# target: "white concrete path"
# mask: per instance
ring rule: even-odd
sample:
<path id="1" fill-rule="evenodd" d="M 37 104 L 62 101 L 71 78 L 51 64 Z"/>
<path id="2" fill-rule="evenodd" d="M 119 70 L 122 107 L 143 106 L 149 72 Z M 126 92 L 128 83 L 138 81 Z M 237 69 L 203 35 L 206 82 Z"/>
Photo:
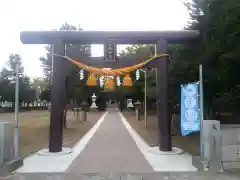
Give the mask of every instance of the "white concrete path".
<path id="1" fill-rule="evenodd" d="M 197 169 L 193 166 L 192 165 L 192 157 L 190 154 L 186 153 L 180 153 L 180 154 L 177 152 L 182 152 L 182 150 L 178 148 L 173 148 L 173 152 L 165 153 L 167 152 L 160 152 L 158 148 L 159 147 L 152 147 L 147 144 L 140 136 L 130 125 L 122 114 L 120 112 L 120 114 L 122 121 L 132 137 L 136 143 L 139 149 L 147 160 L 154 170 L 158 172 L 162 172 L 167 171 L 167 172 L 172 171 L 197 171 Z"/>
<path id="2" fill-rule="evenodd" d="M 80 154 L 97 130 L 107 114 L 107 112 L 102 115 L 102 116 L 98 121 L 92 128 L 89 132 L 85 134 L 82 138 L 73 148 L 71 153 L 63 155 L 51 156 L 40 156 L 36 153 L 24 159 L 24 165 L 15 172 L 19 172 L 25 173 L 30 172 L 65 172 L 66 170 L 77 156 Z"/>
<path id="3" fill-rule="evenodd" d="M 142 139 L 130 125 L 120 112 L 121 120 L 122 122 L 135 142 L 137 146 L 146 159 L 155 171 L 161 172 L 168 171 L 197 171 L 197 169 L 192 166 L 192 156 L 186 153 L 174 154 L 176 152 L 180 150 L 178 148 L 174 148 L 174 153 L 170 153 L 168 154 L 161 152 L 155 147 L 151 147 Z M 86 135 L 74 146 L 71 153 L 66 154 L 62 155 L 46 156 L 41 156 L 36 153 L 24 159 L 24 165 L 16 171 L 19 172 L 65 172 L 74 160 L 82 151 L 96 132 L 101 124 L 104 120 L 107 113 L 107 111 Z"/>

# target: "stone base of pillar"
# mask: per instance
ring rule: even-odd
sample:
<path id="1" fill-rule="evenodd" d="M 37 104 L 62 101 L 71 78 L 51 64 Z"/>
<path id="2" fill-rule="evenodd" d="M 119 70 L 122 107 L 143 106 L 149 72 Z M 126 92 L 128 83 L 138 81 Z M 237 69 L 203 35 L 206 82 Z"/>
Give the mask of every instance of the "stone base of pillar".
<path id="1" fill-rule="evenodd" d="M 151 147 L 149 151 L 150 152 L 154 154 L 161 155 L 175 155 L 184 153 L 184 151 L 182 149 L 175 147 L 172 148 L 172 151 L 160 151 L 158 146 L 154 147 Z"/>
<path id="2" fill-rule="evenodd" d="M 41 150 L 36 153 L 37 154 L 40 156 L 55 156 L 64 155 L 72 153 L 72 149 L 70 148 L 63 147 L 62 150 L 63 151 L 58 152 L 56 152 L 52 153 L 54 152 L 49 152 L 49 149 L 47 148 Z"/>

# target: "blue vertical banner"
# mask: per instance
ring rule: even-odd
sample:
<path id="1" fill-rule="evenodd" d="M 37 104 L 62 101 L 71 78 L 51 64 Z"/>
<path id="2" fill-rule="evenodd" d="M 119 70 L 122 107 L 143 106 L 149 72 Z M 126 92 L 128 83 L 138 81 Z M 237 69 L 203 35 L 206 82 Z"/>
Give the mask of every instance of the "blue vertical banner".
<path id="1" fill-rule="evenodd" d="M 191 133 L 200 131 L 200 126 L 201 128 L 200 121 L 200 87 L 198 82 L 196 83 L 190 83 L 186 85 L 181 85 L 181 132 L 182 136 L 185 136 L 191 134 Z"/>

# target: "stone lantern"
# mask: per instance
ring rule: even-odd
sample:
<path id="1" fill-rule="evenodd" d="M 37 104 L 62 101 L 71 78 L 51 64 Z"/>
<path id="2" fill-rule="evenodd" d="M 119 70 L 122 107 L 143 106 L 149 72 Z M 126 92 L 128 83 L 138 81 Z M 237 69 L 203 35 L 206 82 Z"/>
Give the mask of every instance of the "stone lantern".
<path id="1" fill-rule="evenodd" d="M 96 100 L 97 96 L 96 97 L 95 93 L 93 93 L 92 98 L 92 103 L 90 107 L 92 109 L 97 109 L 98 108 L 96 104 Z"/>
<path id="2" fill-rule="evenodd" d="M 141 103 L 138 101 L 134 103 L 135 106 L 136 118 L 139 122 L 140 120 L 140 107 Z"/>
<path id="3" fill-rule="evenodd" d="M 127 108 L 134 108 L 134 106 L 132 102 L 132 99 L 127 99 Z"/>

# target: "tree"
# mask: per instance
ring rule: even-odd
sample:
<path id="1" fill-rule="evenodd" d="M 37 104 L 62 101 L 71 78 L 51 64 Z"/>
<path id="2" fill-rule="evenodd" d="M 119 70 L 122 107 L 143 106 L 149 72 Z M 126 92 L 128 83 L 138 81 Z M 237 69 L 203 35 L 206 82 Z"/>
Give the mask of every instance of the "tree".
<path id="1" fill-rule="evenodd" d="M 88 90 L 85 89 L 89 88 L 79 80 L 79 76 L 77 72 L 80 70 L 73 65 L 70 73 L 67 75 L 66 80 L 66 92 L 67 96 L 65 104 L 66 104 L 65 114 L 66 114 L 67 108 L 67 102 L 71 99 L 75 99 L 73 100 L 84 98 L 88 96 Z M 44 74 L 44 78 L 47 83 L 48 83 L 47 87 L 43 90 L 40 96 L 41 99 L 45 99 L 49 100 L 50 98 L 51 81 L 52 73 L 52 47 L 53 46 L 49 45 L 45 47 L 46 51 L 46 57 L 40 57 L 40 59 L 42 66 Z M 66 52 L 67 54 L 69 50 L 72 53 L 76 52 L 77 54 L 81 54 L 81 53 L 89 56 L 91 53 L 91 46 L 87 44 L 66 44 Z M 78 28 L 74 26 L 67 23 L 65 23 L 58 29 L 61 30 L 82 30 L 80 27 Z M 64 125 L 66 128 L 66 118 L 64 118 Z"/>
<path id="2" fill-rule="evenodd" d="M 29 102 L 35 100 L 35 93 L 34 89 L 31 88 L 30 83 L 30 78 L 25 75 L 24 74 L 24 68 L 23 68 L 21 59 L 20 55 L 16 54 L 11 54 L 9 55 L 9 59 L 7 62 L 7 67 L 2 69 L 2 74 L 0 82 L 0 93 L 1 99 L 5 101 L 14 102 L 15 100 L 15 89 L 16 75 L 16 71 L 17 63 L 19 66 L 19 100 L 22 101 Z"/>
<path id="3" fill-rule="evenodd" d="M 50 86 L 51 82 L 52 70 L 52 47 L 53 46 L 49 45 L 45 47 L 46 51 L 46 58 L 44 57 L 40 57 L 40 59 L 43 69 L 44 75 L 44 79 L 49 85 L 47 86 Z M 78 91 L 80 90 L 80 91 L 84 93 L 80 95 L 85 96 L 84 94 L 86 91 L 82 90 L 87 87 L 83 87 L 86 85 L 79 86 L 79 87 L 77 91 L 74 91 L 71 87 L 74 84 L 77 84 L 79 80 L 79 76 L 77 72 L 79 72 L 79 69 L 74 66 L 73 67 L 68 77 L 72 79 L 75 79 L 75 82 L 71 81 L 72 84 L 70 86 L 68 83 L 68 88 L 67 92 L 70 93 L 75 93 L 75 95 L 71 94 L 66 95 L 69 97 L 75 97 L 79 95 Z M 73 50 L 80 54 L 81 53 L 89 55 L 91 54 L 91 46 L 87 44 L 86 45 L 78 44 L 66 44 L 66 51 L 71 50 L 72 53 L 73 51 Z M 74 26 L 67 23 L 65 23 L 58 29 L 63 30 L 82 30 L 80 27 L 78 28 Z M 48 90 L 43 93 L 50 92 Z M 79 88 L 83 88 L 81 91 Z M 49 95 L 46 97 L 50 97 L 50 94 Z M 69 89 L 71 89 L 73 90 L 69 90 Z"/>
<path id="4" fill-rule="evenodd" d="M 39 59 L 42 65 L 44 76 L 44 77 L 49 83 L 51 82 L 52 68 L 52 47 L 53 46 L 49 45 L 45 47 L 46 51 L 46 57 L 40 57 Z M 86 45 L 78 44 L 66 44 L 66 49 L 77 49 L 75 50 L 79 53 L 84 53 L 88 55 L 90 55 L 91 51 L 91 46 L 87 44 Z M 65 23 L 58 29 L 61 30 L 83 30 L 79 27 L 78 29 L 76 26 L 68 24 L 69 23 Z"/>
<path id="5" fill-rule="evenodd" d="M 132 73 L 132 78 L 134 82 L 133 87 L 129 88 L 122 87 L 118 90 L 125 95 L 125 97 L 131 97 L 136 100 L 143 100 L 144 96 L 144 74 L 141 70 L 140 73 L 140 78 L 139 80 L 135 80 L 135 72 Z M 139 59 L 140 58 L 153 56 L 154 54 L 154 46 L 152 45 L 131 45 L 133 46 L 129 46 L 120 53 L 120 56 L 134 56 L 134 57 Z M 154 94 L 156 87 L 156 76 L 154 71 L 151 71 L 147 73 L 148 75 L 147 79 L 148 87 L 147 95 L 150 99 L 151 98 L 155 99 L 155 92 Z"/>
<path id="6" fill-rule="evenodd" d="M 239 101 L 235 99 L 238 98 L 240 93 L 238 88 L 240 82 L 239 77 L 240 75 L 238 69 L 240 62 L 239 58 L 240 56 L 239 47 L 240 31 L 240 11 L 239 13 L 240 2 L 236 0 L 231 1 L 231 3 L 223 0 L 215 1 L 212 0 L 202 1 L 193 0 L 192 2 L 186 4 L 190 13 L 191 19 L 186 29 L 195 29 L 200 31 L 200 36 L 196 41 L 189 45 L 183 46 L 179 52 L 179 60 L 174 68 L 182 67 L 177 71 L 188 72 L 180 75 L 176 72 L 176 68 L 173 72 L 175 79 L 180 77 L 179 82 L 185 83 L 183 82 L 193 81 L 192 78 L 197 79 L 198 72 L 197 68 L 199 64 L 203 64 L 204 88 L 205 104 L 211 109 L 217 101 L 217 104 L 221 103 L 226 112 L 226 104 L 230 102 L 230 111 L 235 111 Z M 184 61 L 188 67 L 188 68 L 182 66 Z M 221 101 L 217 100 L 221 97 Z"/>
<path id="7" fill-rule="evenodd" d="M 48 85 L 47 81 L 44 80 L 46 79 L 39 77 L 35 77 L 31 82 L 31 86 L 34 90 L 35 88 L 36 94 L 36 98 L 41 99 L 40 96 L 42 91 L 46 90 L 47 89 L 47 85 Z"/>
<path id="8" fill-rule="evenodd" d="M 2 101 L 6 101 L 10 102 L 12 101 L 13 89 L 14 89 L 13 85 L 9 79 L 8 80 L 7 76 L 3 77 L 1 77 L 0 84 L 0 96 L 1 96 L 0 100 Z"/>
<path id="9" fill-rule="evenodd" d="M 40 100 L 43 100 L 41 101 L 45 100 L 49 102 L 50 100 L 50 88 L 45 88 L 47 89 L 42 90 L 39 96 Z"/>
<path id="10" fill-rule="evenodd" d="M 225 96 L 219 102 L 223 104 L 223 101 L 235 103 L 235 107 L 237 102 L 236 99 L 240 94 L 239 90 L 240 76 L 238 69 L 240 62 L 239 58 L 240 54 L 239 50 L 240 28 L 240 18 L 239 20 L 240 13 L 238 9 L 240 5 L 239 1 L 235 0 L 230 3 L 222 0 L 218 1 L 206 0 L 208 1 L 201 1 L 195 0 L 186 4 L 189 10 L 191 18 L 188 25 L 187 24 L 186 29 L 200 30 L 200 36 L 195 41 L 182 45 L 170 45 L 168 49 L 171 62 L 169 69 L 169 82 L 170 98 L 176 102 L 179 102 L 180 98 L 180 85 L 186 83 L 198 81 L 198 68 L 199 64 L 203 64 L 204 80 L 204 87 L 205 105 L 212 108 L 218 98 Z M 127 48 L 124 54 L 136 54 L 138 48 L 142 49 L 143 46 L 133 46 Z M 153 85 L 153 89 L 148 91 L 154 94 L 155 85 Z M 154 74 L 151 79 L 154 80 Z"/>
<path id="11" fill-rule="evenodd" d="M 30 78 L 24 75 L 25 76 L 20 77 L 19 80 L 19 98 L 20 102 L 27 102 L 29 103 L 35 100 L 36 100 L 36 91 L 35 89 L 31 87 Z M 15 98 L 14 99 L 15 101 Z"/>
<path id="12" fill-rule="evenodd" d="M 205 106 L 209 108 L 214 108 L 216 104 L 221 104 L 226 110 L 226 103 L 231 104 L 227 106 L 233 112 L 238 112 L 237 108 L 240 103 L 239 99 L 240 95 L 240 75 L 239 71 L 240 61 L 239 43 L 240 37 L 240 10 L 239 12 L 240 3 L 238 0 L 234 0 L 230 2 L 222 0 L 217 1 L 209 0 L 201 1 L 193 0 L 186 3 L 191 18 L 185 29 L 192 29 L 200 31 L 200 36 L 194 41 L 189 42 L 183 45 L 170 45 L 168 48 L 171 62 L 169 68 L 169 87 L 170 99 L 176 103 L 179 103 L 180 97 L 180 85 L 186 83 L 198 81 L 198 68 L 199 64 L 203 64 L 204 94 L 204 98 Z M 124 56 L 147 57 L 153 55 L 155 49 L 150 45 L 134 45 L 126 48 L 119 56 Z M 144 86 L 143 73 L 138 81 L 134 81 L 134 86 L 130 88 L 119 87 L 117 90 L 121 92 L 126 97 L 138 98 L 142 97 Z M 156 90 L 156 75 L 154 71 L 148 73 L 148 97 L 155 98 Z M 76 80 L 75 85 L 79 85 L 77 92 L 85 92 L 85 87 Z M 48 63 L 46 71 L 51 72 L 51 61 L 47 60 Z M 71 90 L 71 96 L 75 97 L 74 93 L 78 94 L 75 90 Z M 135 78 L 134 72 L 132 73 L 133 80 Z"/>

